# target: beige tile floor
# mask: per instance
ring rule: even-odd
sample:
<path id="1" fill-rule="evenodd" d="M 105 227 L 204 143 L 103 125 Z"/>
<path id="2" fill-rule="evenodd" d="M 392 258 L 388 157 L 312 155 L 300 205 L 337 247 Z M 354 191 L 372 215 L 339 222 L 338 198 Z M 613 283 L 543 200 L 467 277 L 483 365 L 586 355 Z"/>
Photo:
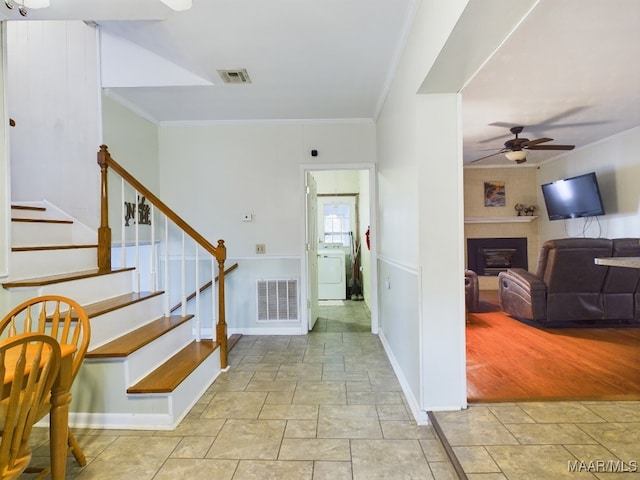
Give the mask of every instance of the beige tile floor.
<path id="1" fill-rule="evenodd" d="M 363 303 L 347 301 L 341 306 L 321 306 L 321 317 L 309 336 L 243 337 L 230 354 L 231 371 L 218 378 L 175 431 L 76 430 L 76 435 L 88 457 L 88 466 L 80 469 L 69 456 L 68 479 L 132 479 L 299 480 L 452 479 L 457 478 L 431 426 L 417 426 L 405 405 L 401 390 L 377 337 L 370 333 L 369 314 Z M 464 411 L 434 413 L 467 478 L 474 480 L 550 480 L 568 478 L 629 480 L 640 477 L 640 473 L 613 473 L 617 469 L 632 470 L 640 461 L 640 402 L 547 402 L 472 405 Z M 34 432 L 34 464 L 47 464 L 46 428 Z"/>
<path id="2" fill-rule="evenodd" d="M 76 430 L 76 435 L 88 459 L 87 467 L 79 468 L 69 456 L 67 478 L 72 479 L 190 480 L 195 479 L 238 480 L 300 480 L 453 479 L 457 478 L 441 444 L 431 426 L 417 426 L 407 408 L 399 385 L 378 338 L 370 333 L 370 315 L 363 302 L 345 301 L 342 306 L 321 306 L 321 317 L 309 336 L 244 336 L 230 353 L 230 371 L 219 377 L 175 431 Z M 33 437 L 40 447 L 34 449 L 33 464 L 47 464 L 46 429 L 39 429 Z"/>
<path id="3" fill-rule="evenodd" d="M 630 480 L 640 478 L 640 401 L 616 402 L 593 402 L 537 402 L 484 404 L 472 405 L 467 410 L 455 412 L 437 412 L 435 416 L 464 471 L 469 479 L 497 480 L 600 479 L 619 479 Z"/>

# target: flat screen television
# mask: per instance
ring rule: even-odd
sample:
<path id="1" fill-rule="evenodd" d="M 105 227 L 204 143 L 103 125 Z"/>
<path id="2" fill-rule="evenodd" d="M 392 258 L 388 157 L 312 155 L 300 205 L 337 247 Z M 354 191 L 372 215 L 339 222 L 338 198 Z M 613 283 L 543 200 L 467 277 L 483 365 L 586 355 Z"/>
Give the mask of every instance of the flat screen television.
<path id="1" fill-rule="evenodd" d="M 550 220 L 555 220 L 604 215 L 605 212 L 595 172 L 589 173 L 560 180 L 541 185 L 544 200 L 548 214 Z"/>

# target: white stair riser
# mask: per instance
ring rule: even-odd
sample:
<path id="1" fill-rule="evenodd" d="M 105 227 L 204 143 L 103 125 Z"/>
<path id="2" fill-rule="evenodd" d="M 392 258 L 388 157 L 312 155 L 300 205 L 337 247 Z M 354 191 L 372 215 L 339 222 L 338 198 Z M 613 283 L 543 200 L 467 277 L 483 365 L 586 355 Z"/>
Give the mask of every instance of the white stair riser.
<path id="1" fill-rule="evenodd" d="M 188 378 L 184 380 L 172 394 L 172 411 L 174 427 L 182 420 L 209 387 L 222 372 L 220 361 L 220 350 L 218 347 Z"/>
<path id="2" fill-rule="evenodd" d="M 40 295 L 56 294 L 66 296 L 72 298 L 82 305 L 89 304 L 128 293 L 132 291 L 132 271 L 124 271 L 105 275 L 96 276 L 83 279 L 67 281 L 43 286 L 38 289 Z"/>
<path id="3" fill-rule="evenodd" d="M 162 316 L 163 314 L 163 295 L 158 295 L 143 301 L 138 302 L 116 310 L 91 318 L 91 339 L 89 350 L 90 351 L 142 326 Z"/>
<path id="4" fill-rule="evenodd" d="M 12 252 L 10 257 L 11 265 L 11 273 L 10 280 L 24 279 L 89 270 L 95 268 L 97 261 L 97 248 L 83 248 L 77 249 L 44 250 Z"/>
<path id="5" fill-rule="evenodd" d="M 73 229 L 71 224 L 67 224 L 32 222 L 11 222 L 11 245 L 15 247 L 47 246 L 52 245 L 68 245 L 73 244 Z"/>
<path id="6" fill-rule="evenodd" d="M 126 363 L 127 367 L 128 383 L 132 385 L 135 384 L 162 364 L 170 357 L 177 353 L 191 342 L 193 339 L 191 328 L 191 322 L 186 322 L 167 333 L 129 356 Z"/>
<path id="7" fill-rule="evenodd" d="M 70 406 L 70 411 L 88 412 L 126 412 L 126 390 L 129 386 L 125 380 L 125 359 L 97 359 L 85 358 L 72 387 L 72 402 Z"/>
<path id="8" fill-rule="evenodd" d="M 175 429 L 180 422 L 221 373 L 219 350 L 215 350 L 174 392 L 167 394 L 139 395 L 126 395 L 126 386 L 121 389 L 121 380 L 123 376 L 124 362 L 106 362 L 86 359 L 72 389 L 72 402 L 70 406 L 69 422 L 72 427 L 83 428 L 165 430 Z"/>
<path id="9" fill-rule="evenodd" d="M 47 210 L 17 209 L 11 208 L 11 217 L 14 218 L 44 219 L 54 219 L 54 218 L 51 212 Z M 42 206 L 40 205 L 36 205 L 37 207 Z"/>

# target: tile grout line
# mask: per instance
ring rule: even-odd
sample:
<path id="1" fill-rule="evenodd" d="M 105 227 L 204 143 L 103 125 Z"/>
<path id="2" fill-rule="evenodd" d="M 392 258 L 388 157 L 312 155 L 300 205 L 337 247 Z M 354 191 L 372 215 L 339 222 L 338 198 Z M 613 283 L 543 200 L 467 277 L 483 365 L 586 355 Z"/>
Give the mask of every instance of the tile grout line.
<path id="1" fill-rule="evenodd" d="M 448 457 L 459 480 L 469 480 L 457 457 L 439 424 L 436 417 L 432 411 L 428 411 L 427 415 L 439 440 L 442 444 Z"/>

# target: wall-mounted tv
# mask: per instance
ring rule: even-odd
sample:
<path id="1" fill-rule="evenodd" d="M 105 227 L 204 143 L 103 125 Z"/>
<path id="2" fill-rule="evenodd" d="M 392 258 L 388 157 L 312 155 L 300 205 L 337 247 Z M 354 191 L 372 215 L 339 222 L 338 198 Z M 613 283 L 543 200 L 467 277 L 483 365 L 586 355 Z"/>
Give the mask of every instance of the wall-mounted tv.
<path id="1" fill-rule="evenodd" d="M 544 199 L 549 218 L 553 220 L 604 215 L 605 211 L 603 205 L 598 183 L 595 172 L 589 173 L 560 180 L 545 184 L 541 186 Z"/>

